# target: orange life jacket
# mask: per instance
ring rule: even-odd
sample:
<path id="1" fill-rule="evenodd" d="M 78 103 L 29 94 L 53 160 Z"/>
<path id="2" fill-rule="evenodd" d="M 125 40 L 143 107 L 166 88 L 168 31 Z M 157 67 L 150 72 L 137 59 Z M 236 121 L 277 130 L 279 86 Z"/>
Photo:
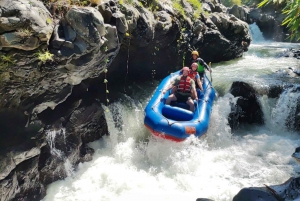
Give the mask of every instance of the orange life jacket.
<path id="1" fill-rule="evenodd" d="M 183 76 L 182 75 L 178 85 L 178 91 L 180 92 L 189 93 L 191 90 L 191 83 L 190 85 L 191 78 L 188 76 L 185 77 Z"/>
<path id="2" fill-rule="evenodd" d="M 196 71 L 190 70 L 188 76 L 194 80 L 196 79 L 196 76 L 198 72 Z"/>

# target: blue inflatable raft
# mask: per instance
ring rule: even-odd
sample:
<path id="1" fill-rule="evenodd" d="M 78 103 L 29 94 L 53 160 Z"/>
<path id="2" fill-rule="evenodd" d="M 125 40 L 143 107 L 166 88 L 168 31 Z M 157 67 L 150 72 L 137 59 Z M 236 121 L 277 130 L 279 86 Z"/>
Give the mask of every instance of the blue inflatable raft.
<path id="1" fill-rule="evenodd" d="M 177 76 L 179 75 L 180 71 L 171 74 L 165 78 L 163 80 L 158 87 L 145 109 L 145 115 L 144 124 L 150 131 L 154 135 L 162 138 L 171 140 L 179 142 L 183 141 L 191 135 L 195 135 L 196 137 L 200 137 L 206 133 L 208 128 L 213 102 L 215 98 L 215 91 L 211 83 L 208 78 L 204 75 L 204 81 L 203 86 L 204 92 L 200 92 L 197 88 L 198 97 L 198 101 L 194 101 L 195 105 L 195 111 L 193 112 L 187 109 L 190 107 L 185 103 L 172 102 L 171 105 L 165 105 L 165 102 L 168 96 L 170 95 L 171 89 L 163 95 L 162 90 L 167 89 Z"/>

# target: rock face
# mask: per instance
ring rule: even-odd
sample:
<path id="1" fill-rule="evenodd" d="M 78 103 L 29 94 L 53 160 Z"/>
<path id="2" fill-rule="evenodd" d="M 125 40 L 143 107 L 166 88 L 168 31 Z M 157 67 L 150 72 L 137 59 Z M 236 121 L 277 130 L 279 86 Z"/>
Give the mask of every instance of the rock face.
<path id="1" fill-rule="evenodd" d="M 244 6 L 239 6 L 235 5 L 227 10 L 228 12 L 236 17 L 241 20 L 251 24 L 255 22 L 263 34 L 263 35 L 266 40 L 270 40 L 280 42 L 297 42 L 295 39 L 291 41 L 287 36 L 290 34 L 287 27 L 281 25 L 285 17 L 282 13 L 282 9 L 284 8 L 284 4 L 269 4 L 261 8 L 251 8 Z"/>
<path id="2" fill-rule="evenodd" d="M 116 27 L 104 24 L 102 16 L 98 10 L 89 7 L 81 8 L 76 7 L 69 9 L 64 18 L 60 20 L 54 28 L 54 20 L 41 2 L 29 1 L 1 1 L 1 22 L 0 27 L 1 39 L 0 44 L 1 48 L 0 89 L 1 96 L 0 101 L 0 129 L 1 133 L 0 148 L 0 200 L 40 200 L 45 194 L 45 188 L 47 184 L 70 175 L 78 163 L 90 160 L 93 150 L 87 147 L 87 143 L 98 139 L 102 136 L 108 134 L 104 113 L 101 104 L 96 101 L 96 96 L 88 91 L 89 84 L 82 81 L 98 77 L 109 64 L 119 49 L 119 41 Z M 37 51 L 43 51 L 44 44 L 54 55 L 55 62 L 51 61 L 41 62 L 37 57 Z M 8 34 L 23 32 L 25 28 L 30 31 L 20 43 L 14 38 L 12 43 L 5 42 Z M 13 19 L 17 22 L 15 24 L 4 23 Z"/>
<path id="3" fill-rule="evenodd" d="M 253 124 L 253 123 L 262 124 L 264 123 L 263 113 L 257 97 L 257 93 L 255 91 L 249 84 L 242 82 L 234 82 L 231 87 L 230 92 L 234 97 L 239 97 L 236 103 L 232 105 L 232 110 L 228 117 L 230 126 L 233 130 L 237 129 L 240 125 L 240 124 L 244 123 Z"/>
<path id="4" fill-rule="evenodd" d="M 129 4 L 124 4 L 111 0 L 103 1 L 94 7 L 87 7 L 72 5 L 60 5 L 55 0 L 45 4 L 36 0 L 1 0 L 0 5 L 0 146 L 0 200 L 40 200 L 45 194 L 46 185 L 52 182 L 72 174 L 78 163 L 91 160 L 93 152 L 86 144 L 108 134 L 104 111 L 100 101 L 106 102 L 103 80 L 107 76 L 110 84 L 122 85 L 124 78 L 133 81 L 164 77 L 168 73 L 182 67 L 188 56 L 191 48 L 198 50 L 204 60 L 215 62 L 233 59 L 241 56 L 251 41 L 248 25 L 232 15 L 226 15 L 226 7 L 214 1 L 205 1 L 202 8 L 208 13 L 202 13 L 186 1 L 181 2 L 184 12 L 174 9 L 173 1 L 169 0 L 148 5 L 149 2 L 141 2 L 134 0 Z"/>
<path id="5" fill-rule="evenodd" d="M 0 24 L 0 49 L 5 48 L 14 48 L 22 50 L 33 50 L 37 48 L 44 43 L 48 43 L 52 33 L 54 25 L 51 14 L 46 8 L 41 1 L 33 0 L 30 1 L 26 0 L 18 0 L 14 1 L 6 0 L 2 0 L 0 3 L 0 10 L 1 8 L 0 17 L 1 17 Z"/>
<path id="6" fill-rule="evenodd" d="M 297 178 L 291 178 L 284 183 L 279 185 L 270 186 L 262 187 L 257 187 L 243 188 L 233 199 L 233 201 L 255 201 L 259 200 L 268 201 L 289 200 L 297 200 L 300 198 L 300 194 L 298 190 L 300 186 L 300 179 L 299 177 Z"/>
<path id="7" fill-rule="evenodd" d="M 242 56 L 242 53 L 246 51 L 251 41 L 249 26 L 244 22 L 234 17 L 221 12 L 224 7 L 217 3 L 213 2 L 203 4 L 208 12 L 212 12 L 208 15 L 200 14 L 198 18 L 194 18 L 194 13 L 198 11 L 195 9 L 186 1 L 183 5 L 185 12 L 183 19 L 172 6 L 172 1 L 158 2 L 157 6 L 158 10 L 153 14 L 142 7 L 134 0 L 132 5 L 122 5 L 121 10 L 124 13 L 130 13 L 130 15 L 125 15 L 129 23 L 128 36 L 124 37 L 120 52 L 114 60 L 110 68 L 111 76 L 117 76 L 112 79 L 124 79 L 123 75 L 127 73 L 127 62 L 130 67 L 128 75 L 129 79 L 143 80 L 152 78 L 153 72 L 155 72 L 155 78 L 160 78 L 164 77 L 169 73 L 181 67 L 184 60 L 184 65 L 189 65 L 190 49 L 197 49 L 204 60 L 214 62 L 228 60 Z M 119 77 L 113 73 L 117 71 L 123 77 Z"/>

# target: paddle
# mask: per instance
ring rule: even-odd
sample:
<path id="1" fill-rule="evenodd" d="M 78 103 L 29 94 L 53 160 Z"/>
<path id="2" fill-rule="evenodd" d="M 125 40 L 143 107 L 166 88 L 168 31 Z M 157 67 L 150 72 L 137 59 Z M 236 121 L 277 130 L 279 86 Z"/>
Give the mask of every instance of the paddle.
<path id="1" fill-rule="evenodd" d="M 210 75 L 211 81 L 212 83 L 212 77 L 211 72 L 210 70 Z M 211 69 L 211 62 L 209 62 L 209 66 Z"/>

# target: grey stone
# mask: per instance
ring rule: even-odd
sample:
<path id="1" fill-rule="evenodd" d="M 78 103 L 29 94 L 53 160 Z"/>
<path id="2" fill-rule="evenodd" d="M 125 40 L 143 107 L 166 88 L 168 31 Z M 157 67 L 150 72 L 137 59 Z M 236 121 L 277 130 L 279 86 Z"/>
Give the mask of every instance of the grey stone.
<path id="1" fill-rule="evenodd" d="M 75 40 L 76 36 L 76 32 L 68 25 L 64 26 L 63 25 L 65 38 L 68 42 L 69 41 L 73 42 Z"/>
<path id="2" fill-rule="evenodd" d="M 73 44 L 75 45 L 73 46 L 76 46 L 80 51 L 80 53 L 84 53 L 87 49 L 87 45 L 85 41 L 78 37 L 77 37 Z"/>
<path id="3" fill-rule="evenodd" d="M 41 41 L 48 43 L 50 38 L 54 27 L 53 22 L 51 15 L 42 2 L 35 0 L 17 0 L 13 1 L 7 0 L 1 0 L 0 5 L 2 12 L 2 16 L 0 22 L 0 32 L 4 33 L 1 36 L 0 48 L 5 47 L 20 49 L 25 50 L 33 50 L 40 46 Z M 30 37 L 28 33 L 24 34 L 25 30 L 31 33 Z M 14 32 L 5 33 L 5 32 L 19 30 Z M 8 16 L 10 17 L 3 17 Z"/>

